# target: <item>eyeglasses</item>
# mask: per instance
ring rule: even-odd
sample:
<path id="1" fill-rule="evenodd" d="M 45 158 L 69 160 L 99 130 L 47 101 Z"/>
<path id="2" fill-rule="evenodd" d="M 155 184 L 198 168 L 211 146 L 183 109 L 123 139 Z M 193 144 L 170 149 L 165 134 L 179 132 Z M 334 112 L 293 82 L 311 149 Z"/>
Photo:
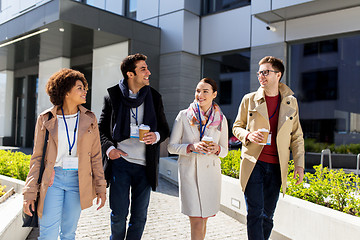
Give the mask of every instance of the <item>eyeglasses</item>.
<path id="1" fill-rule="evenodd" d="M 262 70 L 264 71 L 260 71 L 256 73 L 258 78 L 260 75 L 267 76 L 268 76 L 270 72 L 278 73 L 280 71 L 268 70 Z"/>

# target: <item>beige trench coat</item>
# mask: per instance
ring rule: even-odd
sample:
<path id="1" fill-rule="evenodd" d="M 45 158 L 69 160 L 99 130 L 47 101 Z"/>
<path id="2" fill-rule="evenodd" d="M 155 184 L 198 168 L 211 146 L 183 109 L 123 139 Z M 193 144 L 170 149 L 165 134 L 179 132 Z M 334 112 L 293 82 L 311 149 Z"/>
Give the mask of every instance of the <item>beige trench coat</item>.
<path id="1" fill-rule="evenodd" d="M 200 134 L 197 126 L 191 126 L 186 116 L 186 110 L 181 110 L 175 120 L 168 147 L 168 151 L 172 154 L 178 154 L 179 187 L 181 207 L 181 212 L 186 215 L 196 217 L 209 217 L 214 215 L 220 210 L 221 182 L 221 163 L 219 157 L 225 157 L 228 152 L 228 126 L 225 116 L 222 122 L 221 132 L 215 128 L 210 129 L 208 135 L 212 136 L 215 143 L 221 146 L 221 151 L 217 157 L 215 154 L 207 155 L 192 153 L 187 153 L 186 149 L 189 144 L 195 143 L 200 140 Z"/>
<path id="2" fill-rule="evenodd" d="M 33 153 L 30 162 L 30 168 L 23 191 L 24 196 L 24 200 L 35 200 L 39 191 L 40 195 L 38 205 L 38 216 L 42 217 L 44 201 L 51 177 L 54 167 L 57 154 L 58 133 L 57 106 L 45 111 L 39 115 L 36 125 L 35 132 Z M 99 132 L 96 117 L 92 112 L 81 106 L 79 106 L 80 111 L 78 132 L 77 151 L 79 159 L 78 171 L 79 181 L 79 188 L 81 208 L 84 209 L 92 206 L 93 201 L 97 193 L 106 193 L 106 182 L 104 178 Z M 46 129 L 49 131 L 49 137 L 45 159 L 45 167 L 41 184 L 37 184 L 43 149 Z M 53 117 L 48 121 L 48 113 L 51 112 Z"/>
<path id="3" fill-rule="evenodd" d="M 241 157 L 242 159 L 240 169 L 240 183 L 243 191 L 245 191 L 246 185 L 258 158 L 264 146 L 260 145 L 245 140 L 247 134 L 262 128 L 270 129 L 270 126 L 265 98 L 264 90 L 260 87 L 256 92 L 250 93 L 244 96 L 238 110 L 238 114 L 233 126 L 233 134 L 243 143 Z M 298 107 L 297 101 L 289 87 L 282 83 L 279 83 L 279 90 L 281 97 L 278 125 L 278 131 L 276 139 L 281 172 L 282 188 L 283 193 L 285 194 L 287 185 L 288 163 L 290 156 L 290 149 L 292 150 L 293 158 L 295 165 L 304 168 L 304 146 L 303 133 L 300 125 Z"/>

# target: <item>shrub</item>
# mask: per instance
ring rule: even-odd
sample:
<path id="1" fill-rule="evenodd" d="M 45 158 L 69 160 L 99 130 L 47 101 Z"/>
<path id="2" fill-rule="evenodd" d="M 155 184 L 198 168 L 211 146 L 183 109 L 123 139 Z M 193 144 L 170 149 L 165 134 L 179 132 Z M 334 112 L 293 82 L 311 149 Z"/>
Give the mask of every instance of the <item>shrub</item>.
<path id="1" fill-rule="evenodd" d="M 286 194 L 324 206 L 353 215 L 360 216 L 360 197 L 356 194 L 360 185 L 360 180 L 358 176 L 352 173 L 346 174 L 342 169 L 338 170 L 330 170 L 327 168 L 323 168 L 319 165 L 314 167 L 316 173 L 305 173 L 303 184 L 295 185 L 297 180 L 293 179 L 294 169 L 294 164 L 292 159 L 289 164 L 288 178 L 288 186 Z M 239 179 L 239 173 L 241 150 L 233 150 L 225 157 L 221 159 L 222 174 Z"/>
<path id="2" fill-rule="evenodd" d="M 6 187 L 6 185 L 2 186 L 1 184 L 0 187 L 0 197 L 4 195 L 5 194 L 4 190 Z"/>
<path id="3" fill-rule="evenodd" d="M 358 154 L 360 151 L 360 144 L 352 144 L 335 146 L 334 144 L 322 143 L 318 142 L 317 143 L 315 139 L 308 138 L 310 139 L 305 139 L 305 151 L 308 152 L 312 152 L 319 153 L 324 149 L 331 149 L 329 150 L 333 153 L 348 154 Z"/>
<path id="4" fill-rule="evenodd" d="M 221 159 L 221 164 L 222 174 L 232 177 L 237 178 L 239 178 L 240 161 L 241 151 L 240 149 L 236 150 L 231 150 L 226 157 L 222 158 Z"/>
<path id="5" fill-rule="evenodd" d="M 32 157 L 21 152 L 14 152 L 2 150 L 0 150 L 0 174 L 3 175 L 22 180 L 26 180 L 26 178 L 29 170 L 30 158 Z"/>
<path id="6" fill-rule="evenodd" d="M 330 170 L 327 168 L 322 168 L 321 165 L 314 166 L 315 172 L 314 174 L 308 173 L 305 174 L 303 184 L 295 185 L 296 180 L 293 179 L 294 166 L 292 160 L 289 165 L 288 183 L 287 194 L 296 197 L 321 205 L 353 215 L 360 216 L 360 198 L 354 194 L 358 191 L 357 187 L 360 182 L 358 176 L 352 173 L 348 174 L 341 169 L 339 170 Z"/>

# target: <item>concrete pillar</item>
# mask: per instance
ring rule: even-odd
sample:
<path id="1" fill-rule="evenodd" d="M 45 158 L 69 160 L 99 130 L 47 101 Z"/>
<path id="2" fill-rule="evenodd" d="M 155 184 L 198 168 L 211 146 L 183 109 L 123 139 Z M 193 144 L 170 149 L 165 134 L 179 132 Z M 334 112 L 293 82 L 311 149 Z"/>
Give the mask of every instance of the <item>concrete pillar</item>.
<path id="1" fill-rule="evenodd" d="M 36 110 L 37 115 L 44 111 L 52 106 L 52 104 L 49 99 L 49 96 L 46 94 L 45 89 L 46 84 L 51 75 L 63 68 L 69 68 L 70 66 L 70 59 L 68 58 L 62 57 L 61 57 L 53 59 L 39 62 L 39 73 L 38 94 L 38 104 Z"/>
<path id="2" fill-rule="evenodd" d="M 188 107 L 190 103 L 194 100 L 195 89 L 196 85 L 201 78 L 201 57 L 199 56 L 183 52 L 177 52 L 175 53 L 164 54 L 160 56 L 160 86 L 159 90 L 162 95 L 164 106 L 166 116 L 170 127 L 172 127 L 174 121 L 179 111 Z"/>
<path id="3" fill-rule="evenodd" d="M 104 96 L 107 95 L 107 88 L 108 88 L 118 83 L 123 77 L 120 68 L 120 64 L 123 59 L 128 55 L 129 50 L 128 41 L 120 43 L 111 45 L 104 47 L 98 48 L 93 50 L 92 89 L 92 101 L 91 109 L 95 114 L 98 119 L 100 116 L 104 100 Z"/>

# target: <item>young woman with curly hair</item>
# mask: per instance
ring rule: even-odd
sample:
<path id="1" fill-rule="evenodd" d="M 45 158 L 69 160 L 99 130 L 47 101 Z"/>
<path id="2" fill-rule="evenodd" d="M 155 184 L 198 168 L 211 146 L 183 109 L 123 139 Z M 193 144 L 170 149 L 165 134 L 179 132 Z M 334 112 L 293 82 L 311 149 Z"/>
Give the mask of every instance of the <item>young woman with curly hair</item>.
<path id="1" fill-rule="evenodd" d="M 61 239 L 75 239 L 75 233 L 81 210 L 92 206 L 93 200 L 97 196 L 98 210 L 104 206 L 106 198 L 106 183 L 103 172 L 100 141 L 98 126 L 95 115 L 80 104 L 85 104 L 88 84 L 83 74 L 71 69 L 62 69 L 51 76 L 46 85 L 46 91 L 54 106 L 40 114 L 36 123 L 33 152 L 30 163 L 30 169 L 23 192 L 24 196 L 23 208 L 25 213 L 31 216 L 34 209 L 34 202 L 39 192 L 38 209 L 40 235 L 38 239 L 58 239 L 59 233 Z M 44 163 L 45 167 L 40 186 L 38 182 L 46 129 L 49 133 L 48 141 Z"/>

